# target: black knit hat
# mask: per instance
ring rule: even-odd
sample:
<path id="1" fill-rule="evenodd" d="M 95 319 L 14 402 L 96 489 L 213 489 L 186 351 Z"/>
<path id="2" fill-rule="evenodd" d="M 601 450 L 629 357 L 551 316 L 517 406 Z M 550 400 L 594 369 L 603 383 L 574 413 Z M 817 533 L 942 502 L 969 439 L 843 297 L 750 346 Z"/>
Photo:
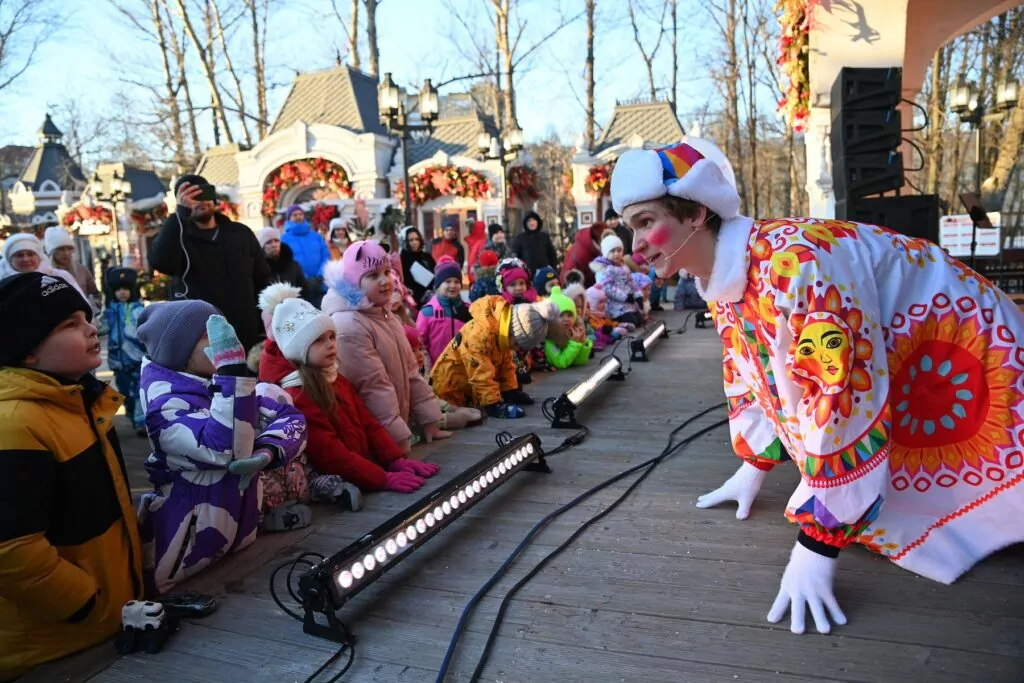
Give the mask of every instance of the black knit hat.
<path id="1" fill-rule="evenodd" d="M 505 231 L 504 230 L 503 226 L 497 223 L 490 223 L 487 228 L 488 236 L 491 240 L 497 233 Z"/>
<path id="2" fill-rule="evenodd" d="M 135 269 L 124 267 L 116 267 L 108 270 L 105 276 L 107 287 L 112 291 L 123 288 L 127 288 L 133 291 L 137 283 L 138 274 Z"/>
<path id="3" fill-rule="evenodd" d="M 204 177 L 197 174 L 187 174 L 178 178 L 175 182 L 173 187 L 173 191 L 176 195 L 180 186 L 186 182 L 193 186 L 210 184 Z"/>
<path id="4" fill-rule="evenodd" d="M 620 216 L 615 210 L 614 208 L 609 207 L 604 214 L 604 220 L 607 221 L 614 218 L 619 218 Z"/>
<path id="5" fill-rule="evenodd" d="M 16 274 L 0 281 L 0 366 L 13 366 L 19 364 L 50 335 L 54 329 L 77 311 L 83 311 L 88 321 L 92 320 L 92 309 L 79 291 L 61 277 L 37 272 Z"/>

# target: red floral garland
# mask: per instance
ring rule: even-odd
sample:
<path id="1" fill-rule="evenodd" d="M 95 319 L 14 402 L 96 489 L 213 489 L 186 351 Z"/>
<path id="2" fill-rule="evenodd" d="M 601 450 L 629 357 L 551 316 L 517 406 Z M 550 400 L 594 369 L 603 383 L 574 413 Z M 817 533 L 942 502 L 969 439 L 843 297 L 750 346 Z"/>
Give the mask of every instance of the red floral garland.
<path id="1" fill-rule="evenodd" d="M 510 198 L 522 204 L 536 200 L 540 195 L 538 188 L 539 181 L 537 172 L 532 167 L 525 165 L 517 165 L 508 169 L 507 176 Z"/>
<path id="2" fill-rule="evenodd" d="M 430 166 L 410 177 L 410 199 L 413 204 L 420 206 L 443 196 L 451 196 L 478 199 L 488 196 L 493 190 L 492 182 L 481 173 L 468 168 L 449 164 Z M 399 200 L 399 204 L 404 207 L 404 182 L 400 181 L 394 185 L 393 196 Z"/>
<path id="3" fill-rule="evenodd" d="M 93 222 L 111 225 L 113 218 L 112 212 L 107 208 L 100 206 L 91 207 L 83 204 L 77 204 L 64 214 L 61 220 L 61 224 L 65 227 L 70 228 L 77 222 Z"/>
<path id="4" fill-rule="evenodd" d="M 352 186 L 346 171 L 341 166 L 319 157 L 314 159 L 307 159 L 284 164 L 273 172 L 266 180 L 262 201 L 262 212 L 264 216 L 273 217 L 277 211 L 282 196 L 288 189 L 300 184 L 320 184 L 347 198 L 353 196 Z"/>
<path id="5" fill-rule="evenodd" d="M 237 221 L 240 215 L 240 208 L 239 204 L 232 202 L 227 195 L 217 195 L 217 202 L 216 211 L 233 221 Z"/>
<path id="6" fill-rule="evenodd" d="M 779 22 L 781 29 L 779 41 L 779 55 L 777 62 L 788 81 L 784 91 L 784 97 L 778 103 L 777 111 L 782 114 L 794 131 L 800 133 L 806 130 L 810 112 L 809 35 L 815 6 L 819 0 L 777 0 L 775 10 L 780 13 Z"/>
<path id="7" fill-rule="evenodd" d="M 590 167 L 588 174 L 584 182 L 585 189 L 590 193 L 599 197 L 607 196 L 610 192 L 610 180 L 612 171 L 614 167 L 614 161 Z"/>
<path id="8" fill-rule="evenodd" d="M 160 229 L 164 220 L 169 215 L 167 207 L 165 203 L 161 203 L 147 210 L 136 209 L 131 211 L 130 218 L 137 231 L 143 234 L 146 234 Z"/>
<path id="9" fill-rule="evenodd" d="M 339 209 L 336 205 L 323 203 L 317 203 L 313 208 L 311 212 L 311 218 L 310 223 L 315 228 L 322 226 L 327 227 L 332 220 L 340 215 Z"/>

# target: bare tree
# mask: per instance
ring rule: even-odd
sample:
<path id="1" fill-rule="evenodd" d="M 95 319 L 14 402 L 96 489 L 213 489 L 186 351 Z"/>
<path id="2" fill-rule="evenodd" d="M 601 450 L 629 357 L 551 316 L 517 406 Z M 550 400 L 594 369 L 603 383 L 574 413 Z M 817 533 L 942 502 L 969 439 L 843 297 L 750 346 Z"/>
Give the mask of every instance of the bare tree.
<path id="1" fill-rule="evenodd" d="M 109 130 L 109 121 L 105 117 L 92 115 L 83 108 L 81 95 L 71 94 L 50 108 L 51 115 L 63 133 L 63 142 L 71 158 L 81 167 L 93 164 L 99 157 Z"/>
<path id="2" fill-rule="evenodd" d="M 337 0 L 331 0 L 331 10 L 346 36 L 348 54 L 347 61 L 352 67 L 357 69 L 362 68 L 358 46 L 358 24 L 360 0 L 351 0 L 351 5 L 348 21 L 344 16 Z M 339 50 L 337 62 L 341 63 L 341 55 Z"/>
<path id="3" fill-rule="evenodd" d="M 60 22 L 61 13 L 46 0 L 0 0 L 0 91 L 4 90 L 25 74 L 35 62 L 39 50 L 46 41 L 54 36 Z"/>
<path id="4" fill-rule="evenodd" d="M 673 112 L 677 112 L 678 92 L 678 34 L 677 11 L 677 0 L 669 0 L 671 4 L 671 23 L 672 39 L 671 43 L 672 53 L 672 106 Z"/>
<path id="5" fill-rule="evenodd" d="M 365 7 L 367 16 L 366 21 L 366 28 L 368 49 L 370 62 L 370 75 L 375 77 L 379 76 L 379 51 L 376 20 L 376 13 L 377 9 L 383 0 L 364 0 Z"/>
<path id="6" fill-rule="evenodd" d="M 594 19 L 596 0 L 586 0 L 586 24 L 587 42 L 585 68 L 586 90 L 586 128 L 585 137 L 588 150 L 593 150 L 595 142 L 595 78 L 594 73 L 595 55 L 594 51 L 595 19 Z"/>
<path id="7" fill-rule="evenodd" d="M 234 96 L 229 94 L 237 111 L 246 145 L 251 147 L 253 142 L 247 119 L 245 96 L 240 79 L 231 58 L 226 35 L 225 25 L 219 5 L 216 0 L 209 0 L 208 7 L 214 20 L 215 34 L 220 46 L 225 65 L 233 83 L 235 90 Z"/>
<path id="8" fill-rule="evenodd" d="M 175 0 L 179 17 L 198 57 L 210 94 L 213 107 L 215 144 L 219 144 L 219 130 L 218 121 L 223 127 L 224 136 L 228 143 L 234 143 L 233 136 L 226 115 L 215 73 L 215 56 L 212 49 L 212 39 L 202 42 L 196 30 L 183 0 Z M 209 24 L 208 18 L 210 13 L 208 4 L 204 16 L 204 21 Z M 212 30 L 207 33 L 212 35 Z"/>
<path id="9" fill-rule="evenodd" d="M 655 84 L 653 64 L 657 53 L 661 45 L 664 34 L 664 21 L 670 0 L 662 0 L 661 14 L 657 21 L 657 38 L 648 52 L 643 44 L 637 19 L 636 5 L 639 5 L 639 0 L 628 0 L 627 5 L 629 17 L 633 32 L 634 40 L 645 64 L 647 73 L 651 100 L 655 100 L 657 96 L 657 89 Z"/>
<path id="10" fill-rule="evenodd" d="M 725 122 L 725 152 L 727 157 L 733 160 L 742 160 L 742 144 L 741 123 L 739 111 L 739 86 L 741 81 L 740 62 L 738 51 L 740 18 L 738 4 L 739 0 L 723 0 L 719 3 L 712 0 L 708 0 L 707 6 L 711 17 L 718 29 L 722 48 L 723 65 L 715 69 L 716 80 L 721 89 L 725 104 L 724 114 Z M 748 210 L 746 183 L 745 174 L 739 173 L 736 177 L 740 196 L 744 199 L 744 211 Z"/>
<path id="11" fill-rule="evenodd" d="M 266 137 L 269 129 L 269 113 L 267 101 L 266 65 L 265 58 L 269 0 L 246 0 L 246 4 L 250 17 L 250 28 L 252 36 L 254 71 L 256 85 L 257 107 L 257 133 L 260 140 Z"/>

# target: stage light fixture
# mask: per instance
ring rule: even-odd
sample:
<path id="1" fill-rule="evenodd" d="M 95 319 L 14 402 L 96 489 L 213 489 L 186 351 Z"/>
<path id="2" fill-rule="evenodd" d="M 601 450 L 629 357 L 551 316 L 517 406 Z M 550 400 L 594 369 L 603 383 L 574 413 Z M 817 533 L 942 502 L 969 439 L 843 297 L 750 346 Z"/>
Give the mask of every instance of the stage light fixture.
<path id="1" fill-rule="evenodd" d="M 713 319 L 710 311 L 705 310 L 696 312 L 695 317 L 695 327 L 703 329 L 713 324 Z"/>
<path id="2" fill-rule="evenodd" d="M 346 637 L 347 631 L 337 618 L 336 611 L 356 595 L 493 491 L 522 469 L 545 471 L 546 465 L 539 437 L 532 433 L 516 439 L 497 449 L 453 478 L 439 489 L 425 496 L 334 555 L 316 564 L 299 578 L 299 595 L 304 611 L 304 633 L 340 642 Z M 316 613 L 326 616 L 327 625 L 317 623 Z"/>
<path id="3" fill-rule="evenodd" d="M 647 352 L 658 339 L 668 336 L 667 326 L 664 321 L 660 321 L 648 329 L 647 333 L 641 338 L 632 340 L 630 344 L 631 354 L 631 361 L 636 362 L 648 362 Z"/>
<path id="4" fill-rule="evenodd" d="M 581 427 L 575 419 L 575 412 L 589 397 L 597 388 L 607 380 L 620 381 L 625 380 L 625 375 L 622 370 L 622 363 L 616 356 L 612 355 L 605 359 L 594 372 L 557 398 L 551 406 L 551 427 L 557 429 L 577 429 Z"/>

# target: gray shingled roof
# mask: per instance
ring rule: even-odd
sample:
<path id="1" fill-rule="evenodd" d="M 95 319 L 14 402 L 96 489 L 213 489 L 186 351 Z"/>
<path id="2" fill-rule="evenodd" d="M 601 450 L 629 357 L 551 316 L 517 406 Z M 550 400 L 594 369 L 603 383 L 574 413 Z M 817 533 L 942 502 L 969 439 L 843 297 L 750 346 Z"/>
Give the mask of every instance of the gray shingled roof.
<path id="1" fill-rule="evenodd" d="M 47 180 L 52 180 L 63 190 L 71 189 L 76 182 L 85 183 L 85 177 L 81 169 L 61 143 L 46 142 L 40 144 L 35 148 L 32 156 L 19 176 L 19 181 L 33 191 L 38 191 L 43 183 Z"/>
<path id="2" fill-rule="evenodd" d="M 451 156 L 457 155 L 474 157 L 478 155 L 477 140 L 483 129 L 494 135 L 497 131 L 491 119 L 475 114 L 456 117 L 439 119 L 434 125 L 433 134 L 424 140 L 410 142 L 408 153 L 410 167 L 435 155 L 440 150 Z"/>
<path id="3" fill-rule="evenodd" d="M 39 136 L 49 137 L 62 138 L 63 134 L 56 126 L 53 122 L 49 114 L 46 114 L 43 124 L 39 132 Z"/>
<path id="4" fill-rule="evenodd" d="M 341 66 L 326 70 L 299 74 L 271 130 L 271 134 L 288 127 L 300 120 L 308 124 L 316 123 L 340 126 L 358 133 L 367 132 L 381 134 L 388 134 L 379 120 L 379 112 L 377 104 L 377 79 L 347 66 Z"/>
<path id="5" fill-rule="evenodd" d="M 242 149 L 238 144 L 230 144 L 211 148 L 205 152 L 196 169 L 195 173 L 204 177 L 210 183 L 214 185 L 237 185 L 239 173 L 236 156 Z"/>
<path id="6" fill-rule="evenodd" d="M 595 145 L 594 154 L 619 144 L 626 144 L 632 136 L 637 135 L 644 139 L 648 147 L 664 146 L 681 141 L 685 133 L 668 102 L 658 101 L 653 102 L 617 103 L 610 122 Z"/>

